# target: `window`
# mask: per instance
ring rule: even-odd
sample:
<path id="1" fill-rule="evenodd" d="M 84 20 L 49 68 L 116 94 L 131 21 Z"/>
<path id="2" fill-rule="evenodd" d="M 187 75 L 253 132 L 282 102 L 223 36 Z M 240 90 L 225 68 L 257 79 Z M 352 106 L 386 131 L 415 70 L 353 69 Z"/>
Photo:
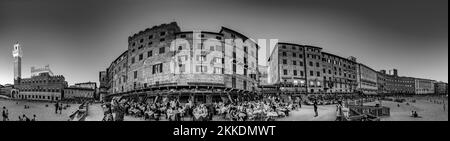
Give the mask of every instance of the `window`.
<path id="1" fill-rule="evenodd" d="M 281 47 L 284 49 L 286 49 L 286 46 L 284 45 Z"/>
<path id="2" fill-rule="evenodd" d="M 246 46 L 244 46 L 244 52 L 247 53 L 248 53 L 248 47 Z"/>
<path id="3" fill-rule="evenodd" d="M 288 75 L 288 70 L 283 70 L 283 74 L 286 75 Z"/>
<path id="4" fill-rule="evenodd" d="M 160 41 L 160 42 L 164 42 L 165 40 L 165 38 L 161 38 Z"/>
<path id="5" fill-rule="evenodd" d="M 161 47 L 159 50 L 159 54 L 161 54 L 165 53 L 165 47 Z"/>
<path id="6" fill-rule="evenodd" d="M 303 62 L 299 62 L 300 66 L 304 66 Z"/>
<path id="7" fill-rule="evenodd" d="M 149 41 L 148 46 L 151 46 L 152 44 L 152 42 L 150 42 Z"/>
<path id="8" fill-rule="evenodd" d="M 320 67 L 320 66 L 319 62 L 316 62 L 316 67 Z"/>
<path id="9" fill-rule="evenodd" d="M 314 72 L 312 71 L 310 71 L 310 76 L 314 76 Z"/>
<path id="10" fill-rule="evenodd" d="M 136 58 L 132 57 L 131 62 L 131 64 L 134 64 L 135 63 L 135 59 Z"/>
<path id="11" fill-rule="evenodd" d="M 160 32 L 160 36 L 165 36 L 166 32 Z"/>
<path id="12" fill-rule="evenodd" d="M 148 57 L 152 57 L 152 51 L 148 51 L 147 54 Z"/>
<path id="13" fill-rule="evenodd" d="M 151 35 L 147 38 L 149 39 L 153 39 L 153 35 Z"/>
<path id="14" fill-rule="evenodd" d="M 303 55 L 301 54 L 299 54 L 299 58 L 303 58 Z"/>
<path id="15" fill-rule="evenodd" d="M 196 66 L 196 72 L 207 72 L 207 66 Z"/>
<path id="16" fill-rule="evenodd" d="M 137 71 L 134 71 L 134 79 L 137 79 Z"/>
<path id="17" fill-rule="evenodd" d="M 309 64 L 309 66 L 313 66 L 313 62 L 310 61 Z"/>
<path id="18" fill-rule="evenodd" d="M 142 39 L 141 38 L 139 42 L 141 43 L 145 40 Z"/>
<path id="19" fill-rule="evenodd" d="M 287 64 L 287 60 L 285 59 L 283 59 L 283 64 Z"/>
<path id="20" fill-rule="evenodd" d="M 292 50 L 296 50 L 296 47 L 294 46 L 292 46 Z"/>
<path id="21" fill-rule="evenodd" d="M 216 36 L 217 41 L 218 40 L 222 40 L 222 37 L 218 36 Z"/>
<path id="22" fill-rule="evenodd" d="M 214 51 L 214 46 L 210 46 L 210 51 Z"/>
<path id="23" fill-rule="evenodd" d="M 197 55 L 197 56 L 196 60 L 199 61 L 206 61 L 206 55 Z"/>
<path id="24" fill-rule="evenodd" d="M 293 57 L 296 57 L 296 53 L 293 53 Z"/>
<path id="25" fill-rule="evenodd" d="M 186 35 L 180 35 L 180 38 L 186 38 Z"/>
<path id="26" fill-rule="evenodd" d="M 321 72 L 317 71 L 317 76 L 320 77 L 320 73 Z"/>
<path id="27" fill-rule="evenodd" d="M 287 53 L 286 52 L 282 52 L 282 56 L 287 56 Z"/>
<path id="28" fill-rule="evenodd" d="M 217 74 L 223 74 L 222 69 L 223 68 L 218 67 L 214 67 L 214 72 L 212 73 Z"/>
<path id="29" fill-rule="evenodd" d="M 159 64 L 153 65 L 153 66 L 152 70 L 153 68 L 153 73 L 151 74 L 162 73 L 163 71 L 163 64 L 161 63 Z"/>
<path id="30" fill-rule="evenodd" d="M 297 76 L 297 70 L 294 70 L 293 72 L 294 76 Z"/>
<path id="31" fill-rule="evenodd" d="M 139 56 L 139 60 L 140 62 L 143 58 L 143 54 L 140 54 Z"/>

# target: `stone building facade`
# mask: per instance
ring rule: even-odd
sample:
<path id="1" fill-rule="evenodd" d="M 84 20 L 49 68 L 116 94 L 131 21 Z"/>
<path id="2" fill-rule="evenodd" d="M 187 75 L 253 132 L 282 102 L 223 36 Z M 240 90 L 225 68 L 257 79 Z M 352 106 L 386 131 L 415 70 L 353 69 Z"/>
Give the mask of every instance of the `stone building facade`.
<path id="1" fill-rule="evenodd" d="M 157 98 L 161 96 L 176 97 L 186 97 L 183 99 L 192 99 L 202 102 L 209 102 L 213 100 L 213 93 L 219 95 L 214 99 L 222 99 L 224 93 L 233 95 L 227 97 L 236 97 L 241 94 L 247 94 L 257 88 L 258 80 L 257 76 L 258 72 L 258 46 L 246 36 L 223 26 L 219 32 L 191 31 L 181 31 L 177 23 L 173 22 L 168 24 L 164 24 L 143 30 L 138 33 L 133 35 L 128 38 L 128 49 L 121 55 L 117 59 L 113 61 L 106 71 L 106 81 L 109 81 L 103 87 L 109 90 L 107 97 L 122 95 L 145 95 Z"/>
<path id="2" fill-rule="evenodd" d="M 356 58 L 352 57 L 346 58 L 326 52 L 322 52 L 322 62 L 323 70 L 322 70 L 324 82 L 324 89 L 326 93 L 331 93 L 350 94 L 355 92 L 358 85 L 356 77 L 357 75 L 356 69 L 357 65 Z"/>
<path id="3" fill-rule="evenodd" d="M 99 95 L 98 100 L 103 101 L 104 97 L 108 94 L 108 90 L 109 86 L 108 85 L 108 80 L 109 82 L 107 75 L 108 77 L 108 75 L 106 71 L 103 71 L 99 72 L 99 87 L 98 91 Z"/>
<path id="4" fill-rule="evenodd" d="M 97 89 L 97 83 L 95 82 L 85 82 L 83 83 L 75 83 L 73 87 L 83 88 L 92 89 L 94 90 Z"/>
<path id="5" fill-rule="evenodd" d="M 34 66 L 31 70 L 32 77 L 28 78 L 22 78 L 21 73 L 21 59 L 23 54 L 20 44 L 16 43 L 14 46 L 12 54 L 14 58 L 14 91 L 10 97 L 14 99 L 35 100 L 58 101 L 64 99 L 64 88 L 66 88 L 68 84 L 67 83 L 64 76 L 60 75 L 53 75 L 48 65 L 42 69 L 35 69 Z"/>
<path id="6" fill-rule="evenodd" d="M 14 85 L 15 88 L 19 90 L 19 94 L 17 95 L 13 95 L 13 98 L 18 99 L 33 100 L 37 100 L 54 101 L 63 100 L 64 96 L 64 88 L 68 87 L 67 86 L 67 83 L 64 76 L 60 75 L 51 76 L 49 73 L 40 73 L 39 75 L 31 77 L 32 78 L 24 78 L 20 79 L 18 84 Z"/>
<path id="7" fill-rule="evenodd" d="M 435 92 L 434 87 L 435 89 L 434 83 L 436 83 L 436 81 L 432 80 L 419 78 L 415 78 L 415 94 L 434 94 Z"/>
<path id="8" fill-rule="evenodd" d="M 395 69 L 393 69 L 393 74 L 390 74 L 386 73 L 386 70 L 382 70 L 378 72 L 378 82 L 377 80 L 378 88 L 378 94 L 415 94 L 415 79 L 411 77 L 407 77 L 401 76 L 398 75 L 398 71 Z"/>
<path id="9" fill-rule="evenodd" d="M 6 97 L 9 98 L 13 95 L 14 90 L 14 86 L 12 85 L 7 84 L 7 85 L 4 86 L 0 85 L 0 96 Z"/>
<path id="10" fill-rule="evenodd" d="M 378 77 L 377 79 L 378 74 L 375 70 L 363 64 L 359 63 L 358 65 L 357 63 L 357 78 L 358 86 L 357 88 L 360 93 L 367 94 L 379 94 L 377 93 L 378 89 L 378 83 L 377 85 Z"/>
<path id="11" fill-rule="evenodd" d="M 270 56 L 268 61 L 269 67 L 269 75 L 270 83 L 282 87 L 283 91 L 291 92 L 296 94 L 307 93 L 319 93 L 323 92 L 323 78 L 321 74 L 322 67 L 321 63 L 321 52 L 322 48 L 318 47 L 288 43 L 281 43 L 276 44 Z"/>
<path id="12" fill-rule="evenodd" d="M 76 99 L 94 99 L 95 97 L 95 89 L 79 87 L 69 87 L 64 89 L 64 98 L 65 100 Z"/>
<path id="13" fill-rule="evenodd" d="M 448 95 L 448 83 L 442 82 L 438 82 L 436 83 L 435 84 L 435 93 L 441 95 Z"/>

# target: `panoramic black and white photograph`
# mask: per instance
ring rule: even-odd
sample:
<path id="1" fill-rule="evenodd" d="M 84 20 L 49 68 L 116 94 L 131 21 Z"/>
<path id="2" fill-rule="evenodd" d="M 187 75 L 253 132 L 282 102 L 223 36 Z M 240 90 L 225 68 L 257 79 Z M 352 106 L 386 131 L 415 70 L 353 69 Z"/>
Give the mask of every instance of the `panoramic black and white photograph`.
<path id="1" fill-rule="evenodd" d="M 290 122 L 294 121 L 369 122 L 401 121 L 448 121 L 448 0 L 235 0 L 0 0 L 0 110 L 2 114 L 0 125 L 10 122 L 45 121 L 88 121 L 107 122 L 128 121 L 159 122 L 231 122 L 238 124 L 244 122 Z M 173 135 L 186 135 L 183 125 L 173 131 Z M 278 132 L 282 127 L 266 126 L 264 130 Z"/>

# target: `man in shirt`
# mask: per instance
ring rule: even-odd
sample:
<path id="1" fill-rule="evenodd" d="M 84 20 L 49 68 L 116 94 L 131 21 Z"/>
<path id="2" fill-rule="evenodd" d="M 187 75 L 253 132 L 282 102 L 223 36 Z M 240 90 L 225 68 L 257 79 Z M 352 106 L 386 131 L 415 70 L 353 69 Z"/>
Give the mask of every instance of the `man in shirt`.
<path id="1" fill-rule="evenodd" d="M 317 105 L 317 101 L 315 101 L 313 105 L 315 114 L 314 118 L 315 117 L 319 116 L 318 115 L 318 112 L 317 109 L 318 111 L 317 107 L 318 109 Z"/>

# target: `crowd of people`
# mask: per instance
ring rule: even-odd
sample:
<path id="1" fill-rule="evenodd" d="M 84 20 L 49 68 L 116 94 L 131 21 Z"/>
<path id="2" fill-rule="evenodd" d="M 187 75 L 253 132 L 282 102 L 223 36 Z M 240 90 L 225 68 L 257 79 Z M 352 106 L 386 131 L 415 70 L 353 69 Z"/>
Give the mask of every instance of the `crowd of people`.
<path id="1" fill-rule="evenodd" d="M 10 121 L 9 114 L 9 110 L 5 107 L 3 107 L 2 112 L 2 121 Z M 36 115 L 33 115 L 33 118 L 28 118 L 24 113 L 22 116 L 18 116 L 18 121 L 37 121 L 37 119 Z M 25 108 L 27 108 L 26 106 Z"/>
<path id="2" fill-rule="evenodd" d="M 54 103 L 54 110 L 55 114 L 62 114 L 62 111 L 70 107 L 70 105 L 68 104 L 64 104 L 61 102 L 58 101 Z M 25 114 L 20 115 L 20 113 L 18 117 L 17 115 L 17 121 L 37 121 L 37 117 L 34 113 L 33 115 L 29 117 Z M 3 107 L 2 110 L 2 121 L 11 121 L 10 117 L 9 113 L 10 114 L 9 110 L 5 107 Z M 24 104 L 23 107 L 24 109 L 28 109 L 32 108 L 27 104 Z M 16 105 L 19 105 L 19 101 L 15 101 Z M 49 104 L 46 104 L 45 106 L 46 108 L 49 107 Z"/>
<path id="3" fill-rule="evenodd" d="M 186 103 L 182 103 L 177 100 L 170 100 L 165 98 L 157 102 L 150 101 L 116 97 L 111 100 L 111 102 L 104 103 L 102 106 L 104 110 L 104 116 L 103 121 L 122 121 L 125 115 L 132 116 L 146 120 L 153 120 L 157 121 L 161 120 L 178 121 L 184 120 L 201 121 L 209 121 L 214 119 L 217 120 L 244 121 L 274 120 L 279 117 L 289 116 L 290 111 L 301 107 L 301 101 L 286 102 L 278 97 L 267 97 L 263 99 L 251 101 L 217 102 L 207 104 L 201 103 L 196 103 L 190 100 Z"/>
<path id="4" fill-rule="evenodd" d="M 349 101 L 356 100 L 364 98 L 369 98 L 368 96 L 362 95 L 320 95 L 316 96 L 312 95 L 308 97 L 307 98 L 304 102 L 308 105 L 315 105 L 313 104 L 320 105 L 329 105 L 338 104 L 340 100 L 341 101 L 345 100 Z"/>
<path id="5" fill-rule="evenodd" d="M 253 101 L 249 101 L 229 103 L 226 104 L 221 102 L 217 103 L 214 103 L 215 112 L 217 112 L 212 114 L 221 115 L 222 119 L 234 121 L 267 121 L 274 120 L 279 117 L 284 117 L 289 116 L 289 112 L 296 109 L 300 108 L 301 104 L 293 102 L 284 102 L 281 98 L 277 97 L 268 97 L 260 100 Z"/>

